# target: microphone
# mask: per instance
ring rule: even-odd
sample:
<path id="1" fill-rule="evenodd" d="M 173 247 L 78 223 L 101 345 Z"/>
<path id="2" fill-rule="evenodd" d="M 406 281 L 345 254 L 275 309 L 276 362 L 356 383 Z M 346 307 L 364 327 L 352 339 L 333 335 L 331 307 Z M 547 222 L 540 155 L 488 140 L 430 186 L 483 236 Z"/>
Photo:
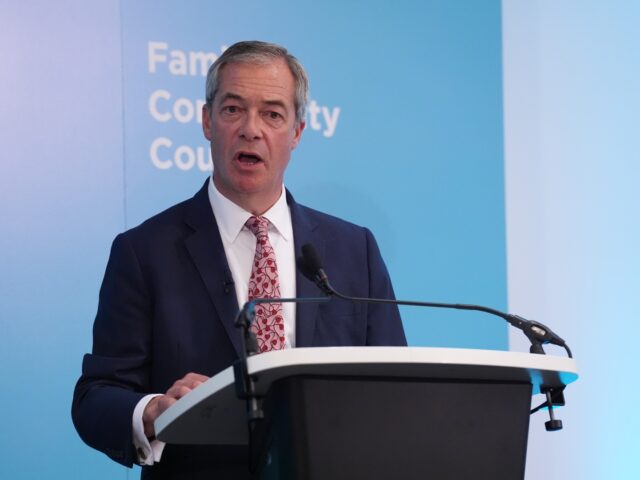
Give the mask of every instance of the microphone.
<path id="1" fill-rule="evenodd" d="M 298 267 L 303 275 L 315 283 L 322 292 L 328 296 L 334 295 L 340 298 L 345 298 L 334 290 L 329 283 L 328 277 L 322 266 L 320 259 L 313 245 L 309 244 L 305 244 L 301 248 L 302 257 L 298 257 L 296 262 Z"/>
<path id="2" fill-rule="evenodd" d="M 298 267 L 304 276 L 315 283 L 322 292 L 328 296 L 334 296 L 346 300 L 354 302 L 376 303 L 441 308 L 479 311 L 500 317 L 523 332 L 531 342 L 530 353 L 545 354 L 542 345 L 549 343 L 565 348 L 569 357 L 572 358 L 572 353 L 565 341 L 548 327 L 538 322 L 525 319 L 517 315 L 507 313 L 491 308 L 479 305 L 413 301 L 369 298 L 354 297 L 342 294 L 332 287 L 315 248 L 310 244 L 306 244 L 301 247 L 302 256 L 297 259 Z"/>

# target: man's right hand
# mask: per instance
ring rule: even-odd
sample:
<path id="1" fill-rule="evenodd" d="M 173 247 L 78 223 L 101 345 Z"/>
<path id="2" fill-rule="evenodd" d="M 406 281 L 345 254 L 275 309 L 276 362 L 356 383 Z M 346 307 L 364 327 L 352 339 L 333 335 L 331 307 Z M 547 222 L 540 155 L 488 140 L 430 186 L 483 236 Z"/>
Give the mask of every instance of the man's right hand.
<path id="1" fill-rule="evenodd" d="M 169 388 L 165 394 L 155 397 L 148 403 L 143 412 L 143 417 L 144 433 L 146 437 L 152 440 L 155 436 L 154 422 L 161 414 L 178 400 L 210 378 L 203 375 L 195 373 L 189 373 L 182 378 L 178 380 Z"/>

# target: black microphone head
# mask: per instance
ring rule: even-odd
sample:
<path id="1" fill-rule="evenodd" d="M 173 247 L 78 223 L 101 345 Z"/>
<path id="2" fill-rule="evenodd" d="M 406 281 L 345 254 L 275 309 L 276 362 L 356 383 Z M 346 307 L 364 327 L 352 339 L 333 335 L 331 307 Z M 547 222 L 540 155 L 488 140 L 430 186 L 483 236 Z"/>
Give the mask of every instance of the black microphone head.
<path id="1" fill-rule="evenodd" d="M 320 264 L 318 256 L 314 248 L 311 244 L 304 244 L 301 249 L 302 255 L 296 259 L 297 267 L 304 276 L 315 283 L 316 281 L 316 277 L 319 268 L 322 268 Z"/>
<path id="2" fill-rule="evenodd" d="M 306 244 L 301 247 L 302 256 L 297 258 L 297 265 L 303 275 L 308 279 L 315 283 L 322 292 L 329 296 L 334 294 L 335 292 L 329 284 L 327 276 L 323 268 L 319 257 L 313 245 L 309 244 Z"/>
<path id="3" fill-rule="evenodd" d="M 305 259 L 302 255 L 296 258 L 296 263 L 297 267 L 304 277 L 311 281 L 315 282 L 315 272 L 312 271 L 307 264 Z"/>
<path id="4" fill-rule="evenodd" d="M 306 244 L 301 247 L 302 257 L 309 270 L 313 272 L 314 275 L 318 273 L 319 270 L 324 270 L 318 254 L 316 250 L 312 244 Z"/>

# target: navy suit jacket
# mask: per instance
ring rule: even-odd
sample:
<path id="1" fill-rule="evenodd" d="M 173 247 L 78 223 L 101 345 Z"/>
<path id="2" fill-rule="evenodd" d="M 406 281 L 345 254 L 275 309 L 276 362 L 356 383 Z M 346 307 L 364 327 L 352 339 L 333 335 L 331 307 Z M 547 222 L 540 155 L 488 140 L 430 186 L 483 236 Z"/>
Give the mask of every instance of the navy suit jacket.
<path id="1" fill-rule="evenodd" d="M 74 423 L 83 441 L 129 467 L 136 459 L 132 441 L 132 416 L 135 405 L 147 393 L 163 393 L 178 379 L 190 372 L 213 375 L 230 366 L 240 355 L 240 334 L 233 323 L 238 309 L 237 298 L 218 228 L 210 205 L 206 183 L 195 196 L 153 217 L 142 224 L 117 236 L 113 243 L 101 290 L 93 334 L 93 351 L 84 357 L 82 374 L 75 388 L 72 412 Z M 297 204 L 287 191 L 287 199 L 291 213 L 296 256 L 300 255 L 300 247 L 309 242 L 316 247 L 335 288 L 349 295 L 364 297 L 393 298 L 392 285 L 375 240 L 368 230 Z M 329 346 L 407 345 L 397 307 L 354 303 L 333 299 L 326 304 L 298 303 L 296 318 L 296 347 Z M 319 296 L 319 289 L 298 272 L 296 278 L 297 297 Z M 167 445 L 160 465 L 172 462 L 171 445 Z M 226 452 L 221 457 L 234 456 Z"/>

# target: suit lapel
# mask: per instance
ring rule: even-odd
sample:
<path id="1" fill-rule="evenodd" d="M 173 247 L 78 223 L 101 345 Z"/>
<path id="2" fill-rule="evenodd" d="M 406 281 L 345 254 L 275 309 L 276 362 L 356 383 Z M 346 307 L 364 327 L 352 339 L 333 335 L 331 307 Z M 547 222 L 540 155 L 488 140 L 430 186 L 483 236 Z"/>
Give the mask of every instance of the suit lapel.
<path id="1" fill-rule="evenodd" d="M 287 190 L 287 201 L 290 207 L 294 239 L 294 246 L 296 258 L 301 255 L 301 247 L 308 243 L 313 244 L 322 259 L 324 254 L 324 240 L 318 238 L 314 231 L 318 226 L 303 208 L 295 202 Z M 299 303 L 296 307 L 296 347 L 309 347 L 313 345 L 313 340 L 318 314 L 318 303 Z M 296 297 L 319 297 L 321 293 L 315 284 L 303 276 L 297 268 L 296 273 Z"/>
<path id="2" fill-rule="evenodd" d="M 208 180 L 190 202 L 185 215 L 185 222 L 195 231 L 185 241 L 186 247 L 204 283 L 213 303 L 219 319 L 225 328 L 230 340 L 239 357 L 241 353 L 240 331 L 234 326 L 234 320 L 238 310 L 237 298 L 231 274 L 220 235 L 210 204 L 207 191 Z"/>

